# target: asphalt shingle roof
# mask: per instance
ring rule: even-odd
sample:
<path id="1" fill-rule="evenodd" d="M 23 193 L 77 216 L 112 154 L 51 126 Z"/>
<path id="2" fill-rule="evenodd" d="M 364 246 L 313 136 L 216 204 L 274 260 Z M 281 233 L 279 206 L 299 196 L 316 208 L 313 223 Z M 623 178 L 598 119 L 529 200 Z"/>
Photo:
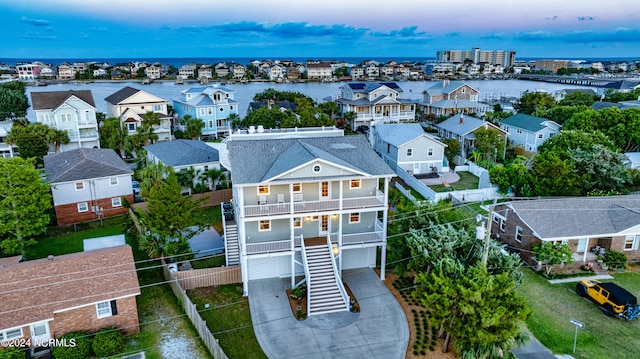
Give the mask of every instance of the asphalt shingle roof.
<path id="1" fill-rule="evenodd" d="M 426 92 L 431 96 L 446 94 L 450 94 L 457 89 L 467 84 L 459 81 L 452 81 L 447 84 L 445 81 L 441 81 L 427 89 Z"/>
<path id="2" fill-rule="evenodd" d="M 266 180 L 271 179 L 296 167 L 317 159 L 322 160 L 360 172 L 375 176 L 386 175 L 391 176 L 395 174 L 384 161 L 372 150 L 371 146 L 364 136 L 346 136 L 342 137 L 329 137 L 240 141 L 231 141 L 227 144 L 228 148 L 233 183 L 240 184 L 249 184 L 260 183 Z"/>
<path id="3" fill-rule="evenodd" d="M 425 133 L 421 125 L 417 123 L 393 123 L 391 124 L 377 124 L 375 127 L 375 133 L 385 142 L 397 147 L 409 142 L 421 136 L 427 136 L 435 142 L 440 144 L 441 142 Z"/>
<path id="4" fill-rule="evenodd" d="M 128 86 L 126 86 L 126 87 L 114 93 L 106 98 L 105 97 L 105 101 L 114 105 L 116 105 L 132 96 L 141 91 L 141 90 Z"/>
<path id="5" fill-rule="evenodd" d="M 544 239 L 574 237 L 572 238 L 603 235 L 612 235 L 633 227 L 640 225 L 640 196 L 636 195 L 626 196 L 594 197 L 581 197 L 510 202 L 509 205 L 530 228 Z"/>
<path id="6" fill-rule="evenodd" d="M 173 166 L 186 166 L 219 161 L 219 154 L 218 150 L 209 146 L 205 143 L 201 141 L 180 139 L 181 140 L 159 142 L 154 144 L 148 145 L 143 148 L 155 156 L 166 165 Z"/>
<path id="7" fill-rule="evenodd" d="M 529 115 L 525 114 L 516 114 L 501 121 L 501 123 L 509 126 L 519 128 L 533 132 L 538 132 L 546 127 L 542 123 L 546 121 L 552 121 L 547 119 L 539 117 Z"/>
<path id="8" fill-rule="evenodd" d="M 458 135 L 464 136 L 468 134 L 482 126 L 486 123 L 485 121 L 471 116 L 462 116 L 463 120 L 461 124 L 460 121 L 461 115 L 457 114 L 448 119 L 436 125 L 438 127 Z"/>
<path id="9" fill-rule="evenodd" d="M 127 245 L 57 256 L 52 259 L 38 259 L 9 265 L 0 269 L 0 275 L 4 279 L 0 283 L 0 330 L 10 328 L 53 318 L 55 312 L 66 309 L 139 294 L 140 290 L 131 247 Z"/>
<path id="10" fill-rule="evenodd" d="M 62 104 L 70 97 L 74 96 L 94 107 L 95 107 L 95 103 L 92 94 L 90 90 L 71 90 L 67 91 L 57 91 L 33 92 L 31 93 L 32 105 L 33 110 L 50 110 L 58 108 Z"/>
<path id="11" fill-rule="evenodd" d="M 65 182 L 85 179 L 106 177 L 119 175 L 132 174 L 133 172 L 119 156 L 111 149 L 84 148 L 80 148 L 56 154 L 48 155 L 44 157 L 44 163 L 47 180 L 51 183 Z"/>

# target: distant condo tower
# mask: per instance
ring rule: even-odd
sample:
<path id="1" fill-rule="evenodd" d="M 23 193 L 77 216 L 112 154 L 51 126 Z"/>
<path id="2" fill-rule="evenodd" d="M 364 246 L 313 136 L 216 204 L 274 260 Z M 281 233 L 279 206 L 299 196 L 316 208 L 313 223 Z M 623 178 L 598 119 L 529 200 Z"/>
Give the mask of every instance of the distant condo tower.
<path id="1" fill-rule="evenodd" d="M 437 52 L 436 60 L 440 62 L 453 62 L 462 63 L 466 60 L 470 60 L 476 63 L 488 63 L 494 65 L 500 65 L 506 68 L 510 68 L 515 61 L 516 53 L 517 52 L 508 50 L 481 50 L 478 48 L 473 48 L 470 50 L 442 50 Z"/>

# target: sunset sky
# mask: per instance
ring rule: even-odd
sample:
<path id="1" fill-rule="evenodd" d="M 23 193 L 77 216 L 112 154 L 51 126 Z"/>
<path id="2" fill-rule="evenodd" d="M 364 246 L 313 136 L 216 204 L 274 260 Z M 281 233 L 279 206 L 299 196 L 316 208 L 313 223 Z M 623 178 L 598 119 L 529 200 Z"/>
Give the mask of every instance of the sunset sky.
<path id="1" fill-rule="evenodd" d="M 539 0 L 534 2 L 458 0 L 439 1 L 427 0 L 340 0 L 309 1 L 273 0 L 178 0 L 0 0 L 0 11 L 3 20 L 0 35 L 0 58 L 146 58 L 169 57 L 269 57 L 278 58 L 305 57 L 309 58 L 334 57 L 435 57 L 437 50 L 471 48 L 516 50 L 518 58 L 589 58 L 640 57 L 640 7 L 637 0 Z"/>

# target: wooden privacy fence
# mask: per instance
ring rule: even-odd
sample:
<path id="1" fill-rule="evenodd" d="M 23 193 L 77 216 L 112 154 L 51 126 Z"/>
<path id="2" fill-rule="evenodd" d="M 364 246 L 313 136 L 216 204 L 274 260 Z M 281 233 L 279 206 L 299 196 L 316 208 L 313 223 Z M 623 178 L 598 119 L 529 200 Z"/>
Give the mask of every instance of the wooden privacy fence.
<path id="1" fill-rule="evenodd" d="M 223 190 L 218 190 L 202 193 L 192 195 L 194 201 L 203 197 L 209 197 L 201 203 L 201 207 L 209 207 L 219 205 L 220 203 L 230 201 L 232 198 L 232 189 L 221 189 Z M 146 202 L 141 202 L 137 203 L 132 203 L 131 207 L 135 209 L 140 209 L 144 210 L 146 207 Z"/>
<path id="2" fill-rule="evenodd" d="M 193 324 L 199 335 L 208 349 L 215 359 L 228 359 L 228 357 L 220 346 L 218 341 L 211 333 L 206 323 L 202 318 L 199 313 L 196 306 L 191 301 L 176 279 L 173 272 L 169 271 L 167 266 L 163 259 L 162 260 L 164 277 L 168 282 L 174 294 L 181 302 L 186 314 Z"/>
<path id="3" fill-rule="evenodd" d="M 207 268 L 194 270 L 174 272 L 172 273 L 182 289 L 187 290 L 203 287 L 225 285 L 223 284 L 241 283 L 242 281 L 240 268 L 239 264 L 234 266 L 225 267 Z"/>

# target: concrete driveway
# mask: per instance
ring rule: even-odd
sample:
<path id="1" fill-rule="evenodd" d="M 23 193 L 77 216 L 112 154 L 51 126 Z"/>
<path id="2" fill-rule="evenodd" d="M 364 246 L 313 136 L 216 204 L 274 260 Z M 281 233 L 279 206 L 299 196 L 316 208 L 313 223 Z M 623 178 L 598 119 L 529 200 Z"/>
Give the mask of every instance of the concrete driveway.
<path id="1" fill-rule="evenodd" d="M 249 281 L 249 300 L 254 330 L 261 346 L 268 358 L 299 358 L 312 359 L 345 358 L 379 358 L 383 359 L 404 358 L 409 338 L 409 332 L 406 318 L 399 304 L 372 269 L 347 270 L 343 272 L 343 280 L 347 283 L 357 299 L 362 311 L 358 313 L 345 312 L 314 315 L 301 322 L 295 319 L 289 305 L 285 290 L 290 286 L 290 279 L 270 279 Z"/>

